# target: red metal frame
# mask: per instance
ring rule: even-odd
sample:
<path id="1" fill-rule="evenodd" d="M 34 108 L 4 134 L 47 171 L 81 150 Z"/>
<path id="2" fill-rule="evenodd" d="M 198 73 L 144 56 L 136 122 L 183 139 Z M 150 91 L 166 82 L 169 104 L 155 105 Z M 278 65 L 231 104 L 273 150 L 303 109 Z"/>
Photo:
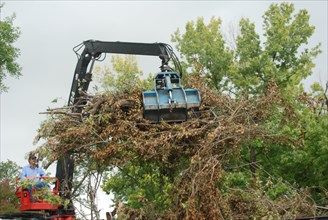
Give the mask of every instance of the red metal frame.
<path id="1" fill-rule="evenodd" d="M 49 211 L 48 213 L 50 214 L 48 218 L 52 220 L 74 220 L 76 215 L 72 214 L 63 214 L 55 211 L 58 211 L 59 205 L 52 204 L 48 203 L 44 200 L 40 200 L 33 203 L 31 201 L 31 196 L 28 189 L 22 189 L 24 188 L 17 186 L 20 184 L 18 184 L 20 179 L 16 179 L 16 197 L 20 199 L 20 208 L 19 206 L 20 211 Z M 59 180 L 55 177 L 42 177 L 40 178 L 51 180 L 49 181 L 55 182 L 55 186 L 52 191 L 53 195 L 58 195 L 59 191 Z M 32 188 L 32 194 L 36 190 Z M 32 212 L 31 215 L 33 215 Z"/>
<path id="2" fill-rule="evenodd" d="M 16 182 L 16 197 L 20 199 L 20 208 L 19 206 L 20 211 L 28 211 L 47 210 L 58 210 L 58 205 L 56 205 L 48 203 L 44 200 L 40 200 L 33 203 L 31 201 L 31 196 L 28 190 L 18 186 L 18 184 L 19 178 Z M 54 188 L 52 191 L 53 195 L 58 195 L 58 191 L 59 183 L 58 179 L 54 177 L 42 177 L 40 178 L 47 179 L 53 179 L 56 183 Z M 32 189 L 32 195 L 35 190 L 36 189 Z"/>

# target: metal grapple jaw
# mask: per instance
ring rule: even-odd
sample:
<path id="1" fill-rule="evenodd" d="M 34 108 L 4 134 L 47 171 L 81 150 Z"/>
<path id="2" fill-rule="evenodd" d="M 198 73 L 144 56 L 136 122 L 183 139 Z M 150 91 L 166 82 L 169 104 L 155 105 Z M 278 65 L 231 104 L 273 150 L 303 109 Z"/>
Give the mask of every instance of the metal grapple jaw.
<path id="1" fill-rule="evenodd" d="M 188 120 L 188 112 L 192 110 L 197 112 L 200 106 L 201 99 L 198 90 L 194 89 L 184 89 L 181 85 L 181 79 L 179 75 L 175 72 L 161 72 L 156 75 L 154 82 L 154 91 L 147 91 L 143 92 L 143 96 L 144 118 L 153 122 L 157 123 L 162 121 L 169 122 L 182 122 Z"/>

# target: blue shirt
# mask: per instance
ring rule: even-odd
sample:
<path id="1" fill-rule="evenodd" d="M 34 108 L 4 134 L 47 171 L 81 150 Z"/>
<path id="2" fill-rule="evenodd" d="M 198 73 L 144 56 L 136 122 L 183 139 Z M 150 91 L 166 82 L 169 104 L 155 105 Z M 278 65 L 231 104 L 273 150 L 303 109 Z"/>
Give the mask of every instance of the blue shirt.
<path id="1" fill-rule="evenodd" d="M 37 167 L 33 168 L 32 169 L 30 165 L 28 165 L 24 167 L 23 168 L 21 176 L 21 179 L 30 178 L 35 179 L 33 180 L 39 181 L 39 178 L 37 177 L 41 177 L 45 175 L 45 172 L 41 169 L 43 168 Z"/>

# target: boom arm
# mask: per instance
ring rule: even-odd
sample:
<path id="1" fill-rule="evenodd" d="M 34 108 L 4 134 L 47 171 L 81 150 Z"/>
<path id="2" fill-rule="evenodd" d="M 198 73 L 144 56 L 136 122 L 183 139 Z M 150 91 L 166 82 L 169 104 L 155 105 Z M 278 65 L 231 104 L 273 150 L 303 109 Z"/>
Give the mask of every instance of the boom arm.
<path id="1" fill-rule="evenodd" d="M 158 56 L 162 61 L 162 68 L 164 65 L 168 65 L 169 60 L 172 59 L 176 68 L 181 75 L 182 73 L 180 64 L 170 45 L 162 43 L 141 43 L 119 42 L 109 42 L 88 40 L 77 46 L 73 50 L 77 53 L 84 46 L 83 52 L 79 55 L 79 59 L 76 67 L 72 83 L 68 104 L 69 106 L 76 105 L 85 104 L 85 100 L 81 97 L 87 92 L 91 79 L 92 73 L 91 73 L 93 66 L 94 62 L 99 59 L 102 53 L 111 53 L 124 54 L 143 55 Z M 78 107 L 73 109 L 74 112 L 79 112 L 82 110 Z M 87 69 L 89 65 L 90 67 L 89 72 Z"/>

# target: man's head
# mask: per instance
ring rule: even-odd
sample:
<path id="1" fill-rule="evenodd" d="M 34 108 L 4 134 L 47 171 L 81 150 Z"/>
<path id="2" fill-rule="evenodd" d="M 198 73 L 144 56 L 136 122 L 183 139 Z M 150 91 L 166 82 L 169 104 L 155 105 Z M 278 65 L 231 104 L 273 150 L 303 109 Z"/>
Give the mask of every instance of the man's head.
<path id="1" fill-rule="evenodd" d="M 28 160 L 29 164 L 34 167 L 35 166 L 37 165 L 37 156 L 36 158 L 35 154 L 30 154 Z"/>

